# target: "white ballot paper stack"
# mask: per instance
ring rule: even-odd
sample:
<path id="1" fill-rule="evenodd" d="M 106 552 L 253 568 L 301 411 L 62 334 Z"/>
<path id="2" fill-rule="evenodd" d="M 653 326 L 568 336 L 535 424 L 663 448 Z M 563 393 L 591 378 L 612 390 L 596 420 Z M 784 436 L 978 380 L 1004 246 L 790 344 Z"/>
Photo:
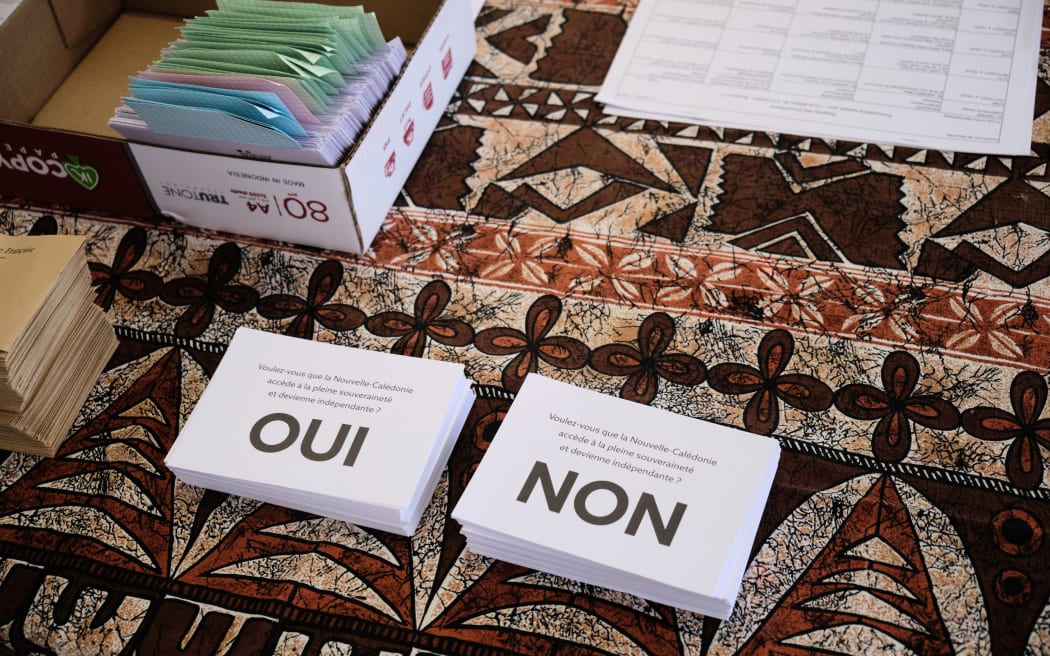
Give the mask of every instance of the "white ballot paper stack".
<path id="1" fill-rule="evenodd" d="M 609 114 L 841 139 L 986 154 L 1025 155 L 1030 153 L 1043 6 L 1043 0 L 846 2 L 835 0 L 640 0 L 598 96 Z"/>
<path id="2" fill-rule="evenodd" d="M 470 551 L 725 620 L 734 605 L 781 452 L 775 440 L 590 391 L 530 373 L 451 516 L 460 522 Z"/>
<path id="3" fill-rule="evenodd" d="M 167 467 L 188 484 L 239 495 L 403 535 L 414 533 L 472 404 L 473 395 L 462 365 L 364 350 L 239 328 L 212 378 L 166 458 Z"/>

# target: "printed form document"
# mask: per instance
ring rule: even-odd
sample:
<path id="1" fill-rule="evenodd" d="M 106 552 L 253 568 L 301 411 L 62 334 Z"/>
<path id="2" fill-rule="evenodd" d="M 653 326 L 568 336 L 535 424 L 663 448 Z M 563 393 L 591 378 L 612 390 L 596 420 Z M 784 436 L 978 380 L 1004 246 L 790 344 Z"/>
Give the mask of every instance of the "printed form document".
<path id="1" fill-rule="evenodd" d="M 1037 0 L 713 0 L 641 0 L 597 97 L 609 114 L 956 151 L 1008 155 L 1027 155 L 1030 147 L 1043 2 Z"/>

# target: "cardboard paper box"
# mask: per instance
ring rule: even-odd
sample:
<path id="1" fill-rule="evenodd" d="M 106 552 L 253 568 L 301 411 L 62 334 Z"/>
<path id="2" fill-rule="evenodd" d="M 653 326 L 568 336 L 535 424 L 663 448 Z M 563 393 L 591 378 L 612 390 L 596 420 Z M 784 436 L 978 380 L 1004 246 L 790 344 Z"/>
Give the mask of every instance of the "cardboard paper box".
<path id="1" fill-rule="evenodd" d="M 0 196 L 131 216 L 165 215 L 200 227 L 357 253 L 367 249 L 472 59 L 475 47 L 473 19 L 479 4 L 466 0 L 391 0 L 337 3 L 362 5 L 377 14 L 386 38 L 399 36 L 410 49 L 410 58 L 360 139 L 338 167 L 320 167 L 225 156 L 126 142 L 105 124 L 127 90 L 128 77 L 147 67 L 166 44 L 175 39 L 183 17 L 197 15 L 214 5 L 206 0 L 108 0 L 90 3 L 93 12 L 83 11 L 87 3 L 71 0 L 25 0 L 0 26 L 0 87 L 10 91 L 0 95 Z"/>

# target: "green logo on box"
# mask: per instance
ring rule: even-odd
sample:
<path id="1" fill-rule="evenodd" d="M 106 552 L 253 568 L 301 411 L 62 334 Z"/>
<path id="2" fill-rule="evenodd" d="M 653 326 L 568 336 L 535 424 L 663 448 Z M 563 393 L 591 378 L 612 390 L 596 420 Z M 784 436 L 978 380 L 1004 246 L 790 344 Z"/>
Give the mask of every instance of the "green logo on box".
<path id="1" fill-rule="evenodd" d="M 81 164 L 78 156 L 74 155 L 68 155 L 66 159 L 70 160 L 62 163 L 62 167 L 69 176 L 71 178 L 83 187 L 90 191 L 97 187 L 100 180 L 100 176 L 95 168 L 85 164 Z"/>

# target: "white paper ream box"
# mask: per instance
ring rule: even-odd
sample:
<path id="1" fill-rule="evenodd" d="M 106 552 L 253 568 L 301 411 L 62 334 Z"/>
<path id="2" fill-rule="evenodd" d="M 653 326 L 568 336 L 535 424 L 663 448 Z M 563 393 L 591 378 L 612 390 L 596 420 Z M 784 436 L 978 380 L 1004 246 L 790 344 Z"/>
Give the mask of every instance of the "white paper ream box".
<path id="1" fill-rule="evenodd" d="M 99 0 L 88 12 L 71 0 L 24 0 L 0 27 L 0 86 L 13 92 L 0 97 L 0 197 L 145 218 L 162 213 L 195 226 L 357 253 L 366 250 L 418 158 L 476 51 L 473 20 L 480 5 L 476 0 L 337 0 L 341 4 L 363 4 L 366 10 L 375 11 L 386 38 L 400 37 L 410 51 L 409 59 L 354 148 L 334 167 L 279 163 L 257 153 L 243 159 L 176 148 L 133 146 L 106 125 L 128 87 L 128 78 L 149 66 L 168 43 L 177 38 L 182 20 L 215 6 L 211 0 Z"/>
<path id="2" fill-rule="evenodd" d="M 131 144 L 132 155 L 160 212 L 194 226 L 361 254 L 368 248 L 474 56 L 475 41 L 470 0 L 445 0 L 364 134 L 340 166 L 332 168 L 280 163 L 185 151 L 142 144 Z"/>

